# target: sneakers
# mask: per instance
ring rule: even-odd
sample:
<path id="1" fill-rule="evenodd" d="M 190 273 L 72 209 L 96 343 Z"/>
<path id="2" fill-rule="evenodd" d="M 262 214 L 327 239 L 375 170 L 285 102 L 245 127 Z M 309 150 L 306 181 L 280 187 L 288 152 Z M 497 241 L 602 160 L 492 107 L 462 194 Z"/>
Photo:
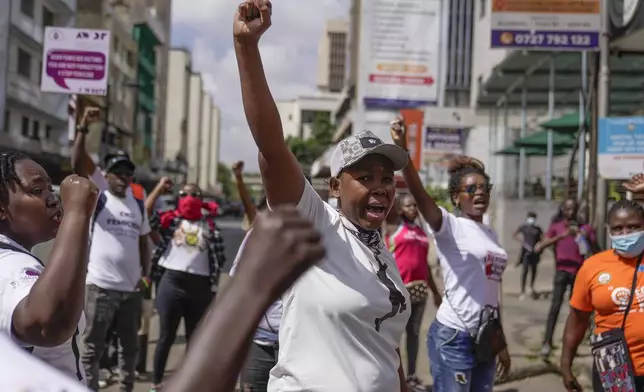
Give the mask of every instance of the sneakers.
<path id="1" fill-rule="evenodd" d="M 428 392 L 427 388 L 423 385 L 422 381 L 415 375 L 410 375 L 406 378 L 406 382 L 409 389 L 409 391 L 418 392 Z"/>
<path id="2" fill-rule="evenodd" d="M 540 354 L 543 359 L 548 359 L 552 351 L 552 347 L 550 344 L 546 343 L 542 346 L 542 348 Z"/>

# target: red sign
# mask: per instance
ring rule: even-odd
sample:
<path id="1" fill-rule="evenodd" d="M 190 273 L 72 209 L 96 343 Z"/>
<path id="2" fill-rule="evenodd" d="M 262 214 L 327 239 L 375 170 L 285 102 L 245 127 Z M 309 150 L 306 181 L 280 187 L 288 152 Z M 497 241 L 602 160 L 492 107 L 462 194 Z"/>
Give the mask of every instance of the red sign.
<path id="1" fill-rule="evenodd" d="M 405 124 L 407 132 L 407 144 L 411 160 L 417 170 L 421 170 L 422 160 L 423 132 L 424 113 L 422 110 L 412 109 L 405 109 L 400 112 Z"/>

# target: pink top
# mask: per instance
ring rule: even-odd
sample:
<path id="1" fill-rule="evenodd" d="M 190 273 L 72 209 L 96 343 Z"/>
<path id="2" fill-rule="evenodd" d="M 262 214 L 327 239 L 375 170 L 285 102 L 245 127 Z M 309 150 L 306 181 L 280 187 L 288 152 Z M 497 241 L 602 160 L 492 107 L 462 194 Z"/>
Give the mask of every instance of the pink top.
<path id="1" fill-rule="evenodd" d="M 411 223 L 403 222 L 398 227 L 395 232 L 385 237 L 385 244 L 394 256 L 402 278 L 403 283 L 407 284 L 414 281 L 427 281 L 429 277 L 428 255 L 429 247 L 429 243 L 427 235 L 421 227 Z"/>

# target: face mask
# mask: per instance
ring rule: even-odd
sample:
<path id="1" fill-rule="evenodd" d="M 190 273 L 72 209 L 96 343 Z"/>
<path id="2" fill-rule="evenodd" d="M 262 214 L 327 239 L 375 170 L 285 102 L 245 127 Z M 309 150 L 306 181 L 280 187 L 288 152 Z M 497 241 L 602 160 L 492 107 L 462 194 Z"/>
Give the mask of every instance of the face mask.
<path id="1" fill-rule="evenodd" d="M 201 218 L 202 214 L 202 199 L 192 196 L 186 196 L 178 199 L 178 210 L 181 216 L 186 219 L 191 220 L 197 220 Z"/>
<path id="2" fill-rule="evenodd" d="M 536 219 L 531 217 L 527 218 L 527 224 L 530 225 L 534 225 L 536 223 Z"/>
<path id="3" fill-rule="evenodd" d="M 613 248 L 617 254 L 627 258 L 633 258 L 639 256 L 644 250 L 644 231 L 639 231 L 628 234 L 615 236 L 610 236 Z"/>

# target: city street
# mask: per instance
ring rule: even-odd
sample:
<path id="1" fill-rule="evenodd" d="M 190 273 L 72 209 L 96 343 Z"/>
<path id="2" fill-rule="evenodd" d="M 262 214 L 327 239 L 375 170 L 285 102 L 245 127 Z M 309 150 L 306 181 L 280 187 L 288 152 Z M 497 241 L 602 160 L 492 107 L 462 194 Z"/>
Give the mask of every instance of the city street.
<path id="1" fill-rule="evenodd" d="M 497 386 L 495 391 L 504 392 L 534 392 L 546 390 L 556 391 L 562 389 L 560 378 L 556 375 L 542 373 L 552 372 L 554 368 L 546 364 L 538 357 L 549 304 L 548 296 L 554 272 L 554 264 L 550 253 L 546 253 L 541 264 L 536 284 L 537 290 L 545 293 L 542 300 L 519 300 L 519 281 L 521 269 L 510 265 L 504 275 L 504 295 L 502 304 L 505 328 L 513 364 L 512 377 L 523 378 L 535 372 L 542 375 Z M 226 243 L 228 256 L 230 266 L 244 235 L 240 221 L 231 219 L 223 219 L 219 223 Z M 419 377 L 428 385 L 432 385 L 425 341 L 425 337 L 430 324 L 435 316 L 435 309 L 431 306 L 427 306 L 421 331 L 422 341 L 418 359 Z M 185 351 L 185 345 L 181 336 L 172 350 L 168 363 L 168 369 L 170 373 L 179 366 Z M 148 351 L 148 369 L 150 371 L 155 341 L 158 334 L 158 325 L 155 318 L 152 324 L 150 347 Z M 559 343 L 568 307 L 564 306 L 561 312 L 555 340 Z M 145 392 L 149 390 L 150 384 L 144 377 L 137 385 L 135 392 Z M 588 347 L 580 347 L 580 363 L 588 361 Z M 105 391 L 118 392 L 118 385 L 113 385 Z M 559 353 L 557 350 L 551 359 L 557 363 Z M 226 274 L 221 281 L 223 287 L 229 278 Z M 517 260 L 512 255 L 509 260 Z M 403 361 L 405 355 L 403 348 Z"/>

